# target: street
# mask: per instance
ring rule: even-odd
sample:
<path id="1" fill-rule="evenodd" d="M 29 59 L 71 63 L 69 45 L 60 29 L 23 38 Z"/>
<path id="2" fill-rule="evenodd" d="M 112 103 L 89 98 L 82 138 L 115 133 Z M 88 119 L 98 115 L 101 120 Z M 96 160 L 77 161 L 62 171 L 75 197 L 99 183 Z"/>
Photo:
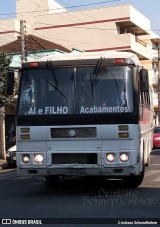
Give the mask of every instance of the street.
<path id="1" fill-rule="evenodd" d="M 144 180 L 141 186 L 136 189 L 123 188 L 118 181 L 98 181 L 97 179 L 79 178 L 73 177 L 69 179 L 62 179 L 57 188 L 53 189 L 46 189 L 40 178 L 19 177 L 16 173 L 16 169 L 8 169 L 0 170 L 0 218 L 5 218 L 22 219 L 29 218 L 33 219 L 52 218 L 72 218 L 92 218 L 117 218 L 147 218 L 151 219 L 160 217 L 160 159 L 160 150 L 153 150 L 151 154 L 151 163 L 149 167 L 146 167 L 146 171 Z"/>

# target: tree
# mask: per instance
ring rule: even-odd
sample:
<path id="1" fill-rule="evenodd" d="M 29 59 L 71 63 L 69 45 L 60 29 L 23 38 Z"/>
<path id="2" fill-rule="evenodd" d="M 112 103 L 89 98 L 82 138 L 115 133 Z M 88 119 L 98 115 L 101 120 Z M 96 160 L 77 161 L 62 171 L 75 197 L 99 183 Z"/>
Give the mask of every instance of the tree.
<path id="1" fill-rule="evenodd" d="M 0 107 L 5 107 L 14 106 L 16 105 L 16 101 L 15 96 L 17 93 L 17 89 L 16 88 L 15 90 L 13 95 L 9 96 L 6 95 L 6 87 L 7 77 L 7 73 L 9 69 L 9 66 L 11 62 L 11 57 L 0 50 Z M 18 81 L 18 79 L 15 79 L 15 84 L 17 85 Z M 14 87 L 17 88 L 17 86 L 16 86 Z"/>

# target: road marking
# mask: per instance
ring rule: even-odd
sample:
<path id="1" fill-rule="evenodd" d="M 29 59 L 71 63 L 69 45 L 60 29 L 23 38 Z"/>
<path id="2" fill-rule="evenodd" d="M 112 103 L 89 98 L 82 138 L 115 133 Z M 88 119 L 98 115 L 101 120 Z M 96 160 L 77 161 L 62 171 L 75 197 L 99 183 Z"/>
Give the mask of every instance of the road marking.
<path id="1" fill-rule="evenodd" d="M 144 177 L 147 177 L 155 174 L 160 173 L 160 170 L 149 170 L 148 172 L 147 170 Z"/>
<path id="2" fill-rule="evenodd" d="M 13 179 L 11 180 L 22 180 L 29 179 L 29 177 L 25 176 L 27 177 L 22 177 L 18 176 Z"/>
<path id="3" fill-rule="evenodd" d="M 160 181 L 160 177 L 157 178 L 152 181 Z"/>
<path id="4" fill-rule="evenodd" d="M 4 175 L 0 174 L 0 180 L 8 179 L 9 178 L 13 179 L 16 175 L 17 174 L 13 172 L 10 172 L 6 173 L 2 174 Z"/>
<path id="5" fill-rule="evenodd" d="M 159 167 L 160 164 L 151 164 L 148 166 L 157 166 L 158 165 Z"/>
<path id="6" fill-rule="evenodd" d="M 15 169 L 1 169 L 0 172 L 0 174 L 5 173 L 7 173 L 15 171 Z"/>
<path id="7" fill-rule="evenodd" d="M 0 176 L 14 175 L 16 175 L 16 171 L 12 170 L 13 171 L 8 171 L 0 172 Z"/>

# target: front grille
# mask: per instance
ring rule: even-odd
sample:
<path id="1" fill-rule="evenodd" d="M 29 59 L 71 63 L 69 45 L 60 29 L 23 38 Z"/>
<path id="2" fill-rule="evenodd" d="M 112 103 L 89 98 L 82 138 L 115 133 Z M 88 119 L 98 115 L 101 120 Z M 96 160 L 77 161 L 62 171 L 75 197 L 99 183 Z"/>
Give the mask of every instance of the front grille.
<path id="1" fill-rule="evenodd" d="M 95 138 L 96 136 L 96 127 L 86 127 L 82 128 L 51 128 L 51 138 Z"/>
<path id="2" fill-rule="evenodd" d="M 74 164 L 72 163 L 81 164 L 97 164 L 97 153 L 91 153 L 93 154 L 88 153 L 84 153 L 70 154 L 72 153 L 67 154 L 62 153 L 60 154 L 52 154 L 52 164 Z"/>

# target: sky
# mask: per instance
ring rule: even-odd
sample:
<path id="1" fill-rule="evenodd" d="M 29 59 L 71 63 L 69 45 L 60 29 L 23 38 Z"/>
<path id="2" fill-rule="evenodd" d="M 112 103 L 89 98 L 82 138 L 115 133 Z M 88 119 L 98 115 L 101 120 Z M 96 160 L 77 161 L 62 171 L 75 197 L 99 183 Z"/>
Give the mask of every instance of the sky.
<path id="1" fill-rule="evenodd" d="M 146 17 L 150 20 L 151 24 L 151 28 L 153 32 L 154 32 L 160 36 L 160 0 L 82 0 L 57 0 L 57 2 L 61 4 L 66 7 L 67 7 L 67 10 L 78 10 L 82 9 L 102 7 L 111 6 L 117 5 L 130 4 Z M 15 18 L 16 16 L 16 0 L 0 0 L 0 17 L 1 19 L 8 18 Z M 35 1 L 33 0 L 27 0 L 33 2 Z M 39 1 L 43 1 L 45 0 L 41 0 Z"/>

